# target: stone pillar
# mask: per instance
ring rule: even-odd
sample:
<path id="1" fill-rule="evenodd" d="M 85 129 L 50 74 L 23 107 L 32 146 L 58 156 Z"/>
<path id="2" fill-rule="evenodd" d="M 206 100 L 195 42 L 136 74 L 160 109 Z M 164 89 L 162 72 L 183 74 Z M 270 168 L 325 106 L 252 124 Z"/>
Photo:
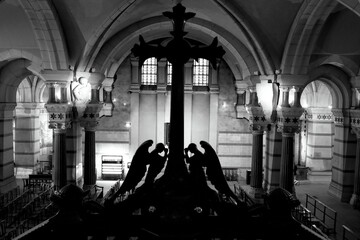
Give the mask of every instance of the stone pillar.
<path id="1" fill-rule="evenodd" d="M 99 118 L 99 113 L 104 105 L 99 101 L 99 90 L 103 80 L 104 80 L 104 75 L 100 73 L 91 73 L 88 80 L 91 86 L 91 97 L 90 101 L 86 106 L 83 116 L 80 117 L 80 124 L 84 127 L 85 131 L 85 151 L 83 164 L 84 166 L 84 190 L 96 183 L 96 148 L 95 133 Z"/>
<path id="2" fill-rule="evenodd" d="M 353 193 L 350 200 L 350 204 L 356 209 L 360 209 L 360 110 L 352 110 L 351 113 L 351 118 L 352 118 L 351 122 L 352 128 L 352 132 L 356 134 L 357 141 L 356 152 L 356 156 L 354 174 L 354 188 Z"/>
<path id="3" fill-rule="evenodd" d="M 15 161 L 17 172 L 20 176 L 25 175 L 36 173 L 36 172 L 41 170 L 39 162 L 40 160 L 40 122 L 39 118 L 40 114 L 40 110 L 44 105 L 37 103 L 18 103 L 15 110 L 16 114 L 14 130 L 14 145 Z"/>
<path id="4" fill-rule="evenodd" d="M 71 127 L 72 112 L 71 111 L 72 106 L 68 104 L 54 103 L 46 103 L 45 107 L 49 113 L 49 128 L 53 129 L 54 140 L 53 145 L 53 178 L 54 184 L 56 188 L 61 188 L 67 184 L 67 174 L 66 143 L 66 129 Z"/>
<path id="5" fill-rule="evenodd" d="M 280 177 L 280 167 L 282 147 L 282 137 L 281 133 L 277 131 L 276 124 L 272 124 L 268 126 L 266 133 L 266 149 L 265 153 L 264 176 L 264 190 L 269 193 L 271 191 L 279 187 Z"/>
<path id="6" fill-rule="evenodd" d="M 256 87 L 250 87 L 249 89 L 251 94 L 250 101 L 248 105 L 246 105 L 246 109 L 249 115 L 250 129 L 252 133 L 252 150 L 251 173 L 250 190 L 248 193 L 256 199 L 262 199 L 263 193 L 262 185 L 263 179 L 263 136 L 264 130 L 267 126 L 267 122 L 262 108 L 259 104 L 256 89 Z"/>
<path id="7" fill-rule="evenodd" d="M 241 119 L 244 118 L 248 119 L 248 113 L 246 110 L 246 92 L 248 83 L 242 80 L 236 80 L 235 83 L 237 96 L 236 109 L 236 117 Z"/>
<path id="8" fill-rule="evenodd" d="M 0 193 L 6 192 L 16 186 L 16 183 L 14 175 L 14 169 L 13 146 L 13 110 L 15 109 L 16 103 L 0 103 L 0 134 L 1 138 L 0 145 Z"/>
<path id="9" fill-rule="evenodd" d="M 354 176 L 354 170 L 356 155 L 356 137 L 351 133 L 350 116 L 350 111 L 345 109 L 334 109 L 333 107 L 332 112 L 334 116 L 335 132 L 334 140 L 332 168 L 332 177 L 329 189 L 330 193 L 344 202 L 349 202 L 353 192 Z"/>
<path id="10" fill-rule="evenodd" d="M 218 144 L 218 113 L 219 93 L 218 76 L 219 72 L 217 67 L 217 69 L 212 69 L 211 72 L 211 82 L 209 82 L 210 93 L 210 97 L 209 128 L 209 141 L 210 145 L 215 146 L 219 145 Z"/>
<path id="11" fill-rule="evenodd" d="M 61 188 L 67 184 L 67 170 L 66 147 L 66 129 L 71 127 L 71 122 L 73 117 L 72 110 L 72 105 L 68 101 L 69 84 L 73 77 L 73 73 L 70 71 L 46 71 L 42 74 L 45 77 L 47 86 L 49 89 L 49 97 L 48 102 L 44 105 L 49 114 L 49 128 L 53 130 L 53 169 L 52 176 L 55 188 Z"/>
<path id="12" fill-rule="evenodd" d="M 130 136 L 130 159 L 132 159 L 132 157 L 135 153 L 137 149 L 140 145 L 139 138 L 139 126 L 140 118 L 139 120 L 140 112 L 140 89 L 139 76 L 138 76 L 140 71 L 139 68 L 138 60 L 135 58 L 131 58 L 131 82 L 130 91 L 131 95 L 130 106 L 130 119 L 131 123 Z"/>
<path id="13" fill-rule="evenodd" d="M 165 60 L 161 60 L 159 61 L 158 62 L 158 76 L 156 102 L 156 141 L 157 143 L 161 142 L 166 144 L 165 141 L 165 108 L 166 98 L 167 76 L 167 71 L 166 69 L 167 65 L 167 61 Z"/>
<path id="14" fill-rule="evenodd" d="M 100 116 L 112 116 L 112 114 L 114 106 L 112 96 L 113 84 L 115 80 L 113 77 L 106 77 L 102 83 L 103 95 L 103 107 L 100 113 Z"/>
<path id="15" fill-rule="evenodd" d="M 85 131 L 85 135 L 84 164 L 84 188 L 96 184 L 96 166 L 95 135 L 95 131 L 96 131 L 95 127 L 93 127 L 88 125 L 84 127 Z"/>
<path id="16" fill-rule="evenodd" d="M 294 192 L 294 153 L 294 134 L 300 132 L 300 117 L 304 111 L 299 104 L 300 100 L 295 98 L 300 98 L 300 94 L 294 94 L 294 104 L 295 102 L 299 103 L 290 107 L 289 100 L 289 87 L 281 87 L 282 94 L 282 98 L 281 107 L 278 108 L 278 131 L 282 133 L 282 147 L 280 169 L 280 178 L 279 187 L 283 188 L 290 192 Z"/>

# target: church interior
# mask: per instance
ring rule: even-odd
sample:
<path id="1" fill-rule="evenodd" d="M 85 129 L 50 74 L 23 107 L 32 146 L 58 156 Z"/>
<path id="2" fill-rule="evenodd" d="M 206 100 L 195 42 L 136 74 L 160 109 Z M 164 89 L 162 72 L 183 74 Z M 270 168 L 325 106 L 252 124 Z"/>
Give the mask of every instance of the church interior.
<path id="1" fill-rule="evenodd" d="M 214 171 L 206 171 L 211 193 L 225 191 L 224 197 L 236 195 L 236 214 L 242 215 L 241 205 L 250 202 L 256 206 L 247 211 L 248 215 L 265 216 L 263 208 L 281 188 L 288 198 L 296 197 L 298 188 L 306 185 L 330 197 L 338 204 L 350 208 L 360 222 L 360 31 L 360 2 L 356 0 L 239 0 L 233 1 L 213 0 L 0 0 L 0 196 L 1 226 L 0 239 L 32 239 L 35 231 L 50 237 L 52 232 L 37 224 L 47 221 L 57 231 L 60 227 L 79 229 L 79 223 L 65 225 L 67 214 L 60 215 L 63 222 L 56 224 L 56 202 L 62 204 L 65 197 L 83 195 L 94 197 L 98 205 L 86 205 L 88 211 L 96 212 L 82 222 L 89 230 L 91 225 L 95 230 L 75 239 L 267 239 L 265 230 L 259 235 L 233 233 L 223 236 L 223 230 L 216 230 L 205 236 L 206 229 L 190 229 L 178 238 L 153 226 L 151 232 L 130 227 L 130 223 L 146 226 L 157 210 L 175 221 L 168 229 L 176 229 L 178 212 L 164 212 L 174 205 L 149 192 L 168 191 L 163 195 L 175 202 L 185 202 L 190 193 L 185 188 L 197 188 L 186 179 L 198 180 L 189 174 L 183 151 L 188 147 L 194 156 L 198 153 L 217 164 L 229 186 L 230 193 L 218 184 L 222 176 L 213 177 Z M 103 200 L 115 192 L 136 167 L 135 161 L 150 152 L 166 158 L 168 162 L 160 167 L 157 179 L 168 177 L 155 187 L 136 192 L 135 187 L 144 182 L 143 176 L 127 189 L 128 205 L 112 204 L 116 212 L 126 211 L 149 196 L 165 205 L 156 207 L 147 202 L 150 213 L 126 213 L 128 221 L 119 221 L 130 229 L 119 238 L 120 232 L 94 227 L 103 223 L 94 215 L 110 214 Z M 306 201 L 290 211 L 302 229 L 293 239 L 336 239 L 330 234 L 333 229 L 324 218 L 337 219 L 324 213 L 319 225 L 301 223 L 304 211 L 316 218 L 316 203 L 331 210 L 329 206 L 306 194 Z M 227 200 L 216 206 L 218 213 L 212 214 L 212 207 L 198 206 L 194 208 L 209 225 L 219 223 Z M 360 228 L 345 227 L 344 233 L 353 234 L 351 239 L 360 239 Z M 245 219 L 231 214 L 229 218 L 244 225 Z M 39 219 L 28 213 L 31 205 L 31 212 L 43 210 Z M 255 231 L 253 225 L 264 223 L 257 218 L 248 227 Z M 179 189 L 179 193 L 168 188 L 173 182 Z M 289 234 L 285 228 L 273 225 L 274 229 Z M 165 144 L 159 155 L 156 150 L 159 143 Z M 210 169 L 215 166 L 208 164 L 203 169 Z M 319 182 L 326 187 L 316 189 Z M 183 213 L 189 221 L 197 221 Z M 192 142 L 198 149 L 191 150 Z"/>

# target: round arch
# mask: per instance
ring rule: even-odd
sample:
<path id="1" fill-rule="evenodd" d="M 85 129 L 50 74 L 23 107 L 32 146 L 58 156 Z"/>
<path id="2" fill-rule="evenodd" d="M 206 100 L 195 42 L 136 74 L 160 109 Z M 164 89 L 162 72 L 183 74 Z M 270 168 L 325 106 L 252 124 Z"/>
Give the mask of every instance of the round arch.
<path id="1" fill-rule="evenodd" d="M 324 65 L 312 70 L 309 74 L 309 81 L 304 84 L 304 87 L 313 81 L 318 80 L 322 81 L 329 89 L 332 97 L 332 107 L 341 109 L 344 108 L 350 108 L 351 102 L 351 88 L 348 75 L 343 71 L 337 67 L 330 65 Z"/>
<path id="2" fill-rule="evenodd" d="M 93 59 L 90 65 L 96 69 L 98 69 L 102 72 L 106 72 L 107 76 L 111 77 L 115 74 L 116 70 L 125 58 L 130 54 L 130 50 L 138 41 L 139 35 L 142 35 L 146 41 L 151 41 L 160 38 L 168 37 L 172 26 L 170 22 L 162 17 L 155 17 L 137 23 L 118 33 L 107 42 Z M 186 26 L 185 30 L 190 30 L 187 36 L 188 37 L 206 44 L 211 43 L 212 39 L 217 36 L 220 44 L 224 47 L 226 53 L 223 58 L 227 62 L 235 77 L 235 79 L 240 80 L 252 75 L 253 72 L 261 70 L 263 65 L 268 66 L 272 65 L 267 62 L 260 64 L 246 46 L 252 43 L 243 43 L 238 40 L 228 32 L 218 26 L 211 25 L 211 27 L 207 28 L 202 21 L 189 21 Z"/>

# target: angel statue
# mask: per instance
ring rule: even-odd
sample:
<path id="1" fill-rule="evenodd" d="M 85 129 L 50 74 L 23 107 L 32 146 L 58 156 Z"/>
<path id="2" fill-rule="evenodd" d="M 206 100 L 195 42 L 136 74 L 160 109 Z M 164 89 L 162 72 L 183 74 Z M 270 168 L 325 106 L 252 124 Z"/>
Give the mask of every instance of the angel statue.
<path id="1" fill-rule="evenodd" d="M 85 103 L 90 100 L 91 87 L 86 78 L 82 77 L 80 77 L 78 81 L 79 82 L 73 82 L 73 94 L 75 102 L 84 103 Z"/>
<path id="2" fill-rule="evenodd" d="M 165 164 L 167 156 L 167 150 L 163 143 L 158 143 L 153 151 L 150 154 L 148 149 L 152 146 L 153 142 L 152 140 L 148 140 L 143 142 L 136 151 L 132 159 L 131 165 L 126 177 L 123 183 L 120 187 L 118 191 L 103 203 L 106 205 L 114 204 L 117 197 L 127 192 L 134 192 L 135 188 L 144 177 L 146 173 L 147 169 L 147 165 L 150 164 L 147 175 L 145 179 L 146 187 L 153 183 L 158 174 L 160 173 Z M 163 152 L 165 152 L 164 156 L 158 155 Z"/>
<path id="3" fill-rule="evenodd" d="M 230 201 L 239 206 L 243 206 L 245 204 L 239 200 L 239 199 L 230 188 L 226 180 L 222 170 L 220 162 L 217 155 L 215 151 L 211 146 L 210 144 L 205 141 L 200 141 L 200 145 L 205 151 L 204 153 L 206 169 L 206 174 L 211 183 L 213 184 L 215 188 L 219 193 L 219 195 L 225 195 Z"/>

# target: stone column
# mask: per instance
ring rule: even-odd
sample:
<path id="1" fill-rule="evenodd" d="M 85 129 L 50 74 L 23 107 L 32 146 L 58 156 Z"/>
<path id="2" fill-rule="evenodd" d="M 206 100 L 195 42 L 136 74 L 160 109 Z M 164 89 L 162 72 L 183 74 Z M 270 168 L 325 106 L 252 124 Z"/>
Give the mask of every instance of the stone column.
<path id="1" fill-rule="evenodd" d="M 302 114 L 304 110 L 301 107 L 299 103 L 300 94 L 295 94 L 294 99 L 294 103 L 298 103 L 290 107 L 289 100 L 289 87 L 281 87 L 282 94 L 282 98 L 281 107 L 278 108 L 278 131 L 282 133 L 282 147 L 280 169 L 280 178 L 279 187 L 283 188 L 290 192 L 294 192 L 294 171 L 294 134 L 300 132 L 300 121 L 299 119 Z"/>
<path id="2" fill-rule="evenodd" d="M 114 106 L 112 96 L 113 84 L 115 80 L 114 78 L 110 77 L 106 77 L 102 83 L 103 95 L 103 107 L 100 113 L 100 116 L 112 116 L 112 114 Z"/>
<path id="3" fill-rule="evenodd" d="M 90 101 L 86 106 L 83 116 L 80 117 L 80 124 L 84 127 L 85 131 L 85 140 L 84 168 L 84 189 L 96 184 L 96 148 L 95 133 L 99 118 L 99 113 L 104 105 L 99 100 L 99 90 L 103 80 L 104 80 L 104 75 L 100 73 L 91 73 L 88 80 L 91 86 L 91 97 Z"/>
<path id="4" fill-rule="evenodd" d="M 262 187 L 263 177 L 263 136 L 264 130 L 267 126 L 267 122 L 262 108 L 259 104 L 256 89 L 256 87 L 250 87 L 249 89 L 251 94 L 250 101 L 248 105 L 246 105 L 246 109 L 249 115 L 250 129 L 252 133 L 253 140 L 252 145 L 252 151 L 251 174 L 250 188 L 249 194 L 256 199 L 262 199 L 263 191 Z"/>
<path id="5" fill-rule="evenodd" d="M 332 177 L 329 189 L 330 193 L 344 202 L 349 202 L 353 192 L 354 176 L 354 170 L 356 155 L 356 138 L 351 132 L 350 111 L 346 109 L 334 109 L 333 107 L 332 112 L 334 116 L 335 133 L 334 140 L 333 154 L 332 167 Z"/>
<path id="6" fill-rule="evenodd" d="M 61 188 L 67 184 L 67 170 L 66 147 L 66 129 L 71 127 L 71 122 L 73 117 L 72 112 L 72 105 L 68 99 L 69 84 L 73 77 L 73 73 L 70 71 L 44 71 L 43 75 L 46 80 L 46 84 L 49 90 L 49 97 L 48 102 L 44 105 L 49 114 L 49 128 L 53 130 L 53 135 L 54 139 L 53 146 L 53 169 L 52 176 L 55 188 Z"/>
<path id="7" fill-rule="evenodd" d="M 350 200 L 350 204 L 356 209 L 360 209 L 360 110 L 352 110 L 351 113 L 352 120 L 351 121 L 352 128 L 352 132 L 356 134 L 357 140 L 356 152 L 356 156 L 354 172 L 354 188 L 353 193 Z"/>
<path id="8" fill-rule="evenodd" d="M 140 146 L 141 142 L 139 142 L 139 136 L 140 108 L 140 87 L 139 76 L 138 76 L 140 71 L 139 68 L 139 63 L 137 59 L 135 58 L 131 58 L 131 82 L 130 91 L 131 95 L 130 106 L 130 119 L 131 123 L 130 136 L 130 159 L 132 159 L 132 157 L 135 153 L 138 147 Z"/>
<path id="9" fill-rule="evenodd" d="M 2 141 L 0 141 L 0 193 L 6 192 L 16 186 L 16 183 L 14 175 L 14 169 L 13 146 L 13 110 L 15 109 L 16 103 L 0 103 L 0 134 L 2 138 Z"/>
<path id="10" fill-rule="evenodd" d="M 56 188 L 61 188 L 67 184 L 67 170 L 66 147 L 66 129 L 71 127 L 72 112 L 71 111 L 72 105 L 65 103 L 46 103 L 45 107 L 49 113 L 49 128 L 53 130 L 54 139 L 53 146 L 53 172 L 52 172 L 54 184 Z"/>

